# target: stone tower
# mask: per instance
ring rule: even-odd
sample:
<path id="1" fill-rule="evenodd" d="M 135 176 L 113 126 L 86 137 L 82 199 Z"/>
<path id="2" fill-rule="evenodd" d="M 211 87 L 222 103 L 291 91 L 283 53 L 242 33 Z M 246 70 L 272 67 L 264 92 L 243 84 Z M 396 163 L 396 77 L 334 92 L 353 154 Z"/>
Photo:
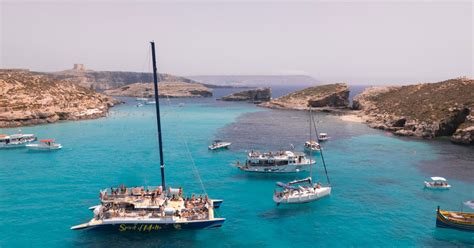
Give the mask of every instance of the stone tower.
<path id="1" fill-rule="evenodd" d="M 84 64 L 74 64 L 73 69 L 74 70 L 85 71 L 85 67 Z"/>

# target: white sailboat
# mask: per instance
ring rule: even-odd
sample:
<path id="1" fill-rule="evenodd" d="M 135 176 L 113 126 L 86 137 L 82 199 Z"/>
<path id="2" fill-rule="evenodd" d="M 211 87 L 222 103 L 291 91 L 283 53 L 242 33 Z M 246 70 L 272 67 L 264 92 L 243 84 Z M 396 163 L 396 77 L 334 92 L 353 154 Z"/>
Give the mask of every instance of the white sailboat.
<path id="1" fill-rule="evenodd" d="M 123 185 L 117 188 L 112 188 L 110 190 L 102 190 L 100 193 L 100 205 L 94 206 L 88 209 L 93 210 L 94 216 L 92 219 L 85 223 L 71 227 L 72 230 L 90 229 L 101 230 L 109 230 L 121 232 L 154 232 L 169 229 L 173 230 L 190 229 L 206 229 L 223 226 L 225 219 L 216 217 L 214 210 L 220 206 L 223 200 L 216 200 L 210 199 L 205 195 L 184 197 L 183 188 L 166 188 L 165 179 L 165 166 L 163 156 L 163 148 L 160 112 L 158 97 L 157 73 L 154 41 L 151 44 L 153 65 L 153 73 L 159 147 L 161 178 L 161 186 L 147 187 L 127 187 Z"/>
<path id="2" fill-rule="evenodd" d="M 312 172 L 312 166 L 310 166 L 310 175 L 308 178 L 297 180 L 292 181 L 288 183 L 277 182 L 277 186 L 278 186 L 280 190 L 275 190 L 273 196 L 273 200 L 277 205 L 282 204 L 292 204 L 305 203 L 321 199 L 322 198 L 331 194 L 331 189 L 329 178 L 326 167 L 324 157 L 322 151 L 320 151 L 328 183 L 328 185 L 324 186 L 319 183 L 315 184 L 313 183 Z M 310 118 L 310 141 L 312 132 L 311 124 L 313 122 L 317 137 L 317 131 L 315 123 L 311 113 L 311 107 L 309 112 Z M 310 149 L 310 159 L 313 152 Z"/>

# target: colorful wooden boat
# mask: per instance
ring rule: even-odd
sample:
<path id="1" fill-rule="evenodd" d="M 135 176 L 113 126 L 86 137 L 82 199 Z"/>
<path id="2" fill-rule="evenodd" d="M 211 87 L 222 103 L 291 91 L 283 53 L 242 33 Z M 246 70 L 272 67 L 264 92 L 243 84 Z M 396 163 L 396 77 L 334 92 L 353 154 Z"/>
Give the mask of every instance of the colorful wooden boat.
<path id="1" fill-rule="evenodd" d="M 451 211 L 441 210 L 438 205 L 437 211 L 436 226 L 442 228 L 449 228 L 466 231 L 474 231 L 474 213 L 459 212 Z"/>

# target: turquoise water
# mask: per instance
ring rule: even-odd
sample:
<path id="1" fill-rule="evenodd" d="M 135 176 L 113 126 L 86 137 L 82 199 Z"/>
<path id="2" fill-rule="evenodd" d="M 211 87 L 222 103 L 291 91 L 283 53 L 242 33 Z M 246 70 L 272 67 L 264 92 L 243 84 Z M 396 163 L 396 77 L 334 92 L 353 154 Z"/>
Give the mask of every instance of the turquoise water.
<path id="1" fill-rule="evenodd" d="M 323 146 L 333 189 L 332 195 L 317 202 L 295 206 L 276 206 L 271 199 L 276 181 L 292 180 L 296 176 L 248 175 L 231 166 L 234 161 L 245 159 L 245 150 L 286 148 L 290 143 L 301 149 L 301 144 L 307 137 L 307 121 L 305 112 L 260 109 L 250 104 L 228 103 L 200 99 L 196 100 L 171 100 L 171 106 L 163 106 L 165 158 L 168 185 L 184 187 L 185 193 L 203 193 L 187 150 L 188 146 L 208 194 L 215 198 L 221 198 L 225 200 L 218 214 L 228 219 L 221 229 L 159 234 L 123 234 L 68 230 L 71 226 L 88 221 L 93 215 L 87 208 L 98 203 L 98 189 L 120 185 L 160 185 L 154 109 L 151 105 L 137 108 L 130 104 L 114 107 L 108 118 L 21 128 L 24 133 L 35 133 L 41 138 L 54 138 L 65 147 L 61 151 L 49 153 L 29 152 L 23 149 L 0 150 L 0 218 L 0 247 L 55 247 L 88 246 L 147 247 L 234 247 L 249 246 L 272 247 L 357 246 L 473 246 L 474 240 L 471 233 L 435 228 L 435 211 L 437 204 L 446 209 L 459 210 L 461 201 L 474 199 L 472 148 L 453 146 L 444 142 L 430 142 L 396 138 L 378 130 L 369 129 L 364 124 L 343 122 L 333 115 L 317 114 L 321 130 L 329 133 L 334 138 Z M 466 166 L 444 168 L 454 178 L 449 178 L 453 188 L 447 192 L 423 190 L 423 181 L 451 155 L 456 154 L 456 161 Z M 215 138 L 225 138 L 235 143 L 230 151 L 208 152 L 207 145 Z M 320 160 L 316 170 L 318 181 L 325 182 Z M 443 147 L 449 146 L 453 153 L 443 154 Z M 176 103 L 185 101 L 185 108 L 177 108 Z M 1 132 L 12 133 L 15 129 L 2 129 Z"/>

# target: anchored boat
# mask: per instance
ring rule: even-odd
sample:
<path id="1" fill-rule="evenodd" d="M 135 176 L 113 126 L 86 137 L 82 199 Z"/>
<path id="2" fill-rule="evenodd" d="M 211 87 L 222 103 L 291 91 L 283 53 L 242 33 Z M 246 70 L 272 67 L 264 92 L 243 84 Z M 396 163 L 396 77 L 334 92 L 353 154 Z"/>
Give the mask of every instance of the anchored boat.
<path id="1" fill-rule="evenodd" d="M 271 152 L 265 153 L 261 153 L 257 151 L 252 151 L 248 154 L 246 162 L 242 164 L 238 161 L 236 165 L 240 170 L 248 172 L 273 173 L 291 173 L 305 171 L 316 161 L 306 158 L 305 154 L 301 152 L 285 151 Z"/>
<path id="2" fill-rule="evenodd" d="M 306 141 L 304 145 L 304 148 L 306 152 L 319 152 L 321 149 L 321 147 L 319 143 L 314 140 L 308 140 L 310 141 Z"/>
<path id="3" fill-rule="evenodd" d="M 36 136 L 33 134 L 11 134 L 13 135 L 0 134 L 0 149 L 3 148 L 17 148 L 24 147 L 28 144 L 33 142 L 37 140 Z"/>
<path id="4" fill-rule="evenodd" d="M 329 178 L 326 167 L 324 157 L 322 151 L 320 151 L 326 175 L 328 186 L 324 186 L 319 183 L 313 185 L 312 171 L 312 167 L 310 164 L 310 175 L 308 178 L 297 180 L 292 181 L 288 183 L 277 182 L 277 186 L 278 186 L 280 190 L 275 190 L 273 196 L 273 200 L 277 205 L 282 204 L 290 204 L 305 203 L 317 200 L 331 194 L 331 188 Z M 309 111 L 310 121 L 310 139 L 311 141 L 312 132 L 311 123 L 313 123 L 317 135 L 316 125 L 313 118 L 311 112 L 311 107 Z M 312 150 L 310 150 L 310 159 L 312 154 Z"/>
<path id="5" fill-rule="evenodd" d="M 27 144 L 26 147 L 30 150 L 43 151 L 58 150 L 62 148 L 62 145 L 57 143 L 56 144 L 54 139 L 43 139 L 45 140 L 40 140 L 40 143 L 38 144 Z"/>
<path id="6" fill-rule="evenodd" d="M 321 142 L 323 142 L 329 140 L 330 138 L 327 133 L 319 133 L 318 141 L 319 140 Z"/>
<path id="7" fill-rule="evenodd" d="M 425 181 L 424 184 L 425 184 L 425 188 L 434 189 L 450 189 L 451 187 L 452 186 L 448 184 L 446 179 L 442 177 L 431 177 L 431 180 L 434 180 L 430 182 Z"/>
<path id="8" fill-rule="evenodd" d="M 320 140 L 319 139 L 317 133 L 316 134 L 316 140 L 313 140 L 312 137 L 312 124 L 310 119 L 309 125 L 310 135 L 309 140 L 305 142 L 304 147 L 305 152 L 311 153 L 314 152 L 318 152 L 321 150 L 321 146 L 319 143 Z M 310 118 L 312 118 L 311 111 L 311 107 L 309 111 L 310 113 Z"/>
<path id="9" fill-rule="evenodd" d="M 215 140 L 209 147 L 208 145 L 208 149 L 211 150 L 228 149 L 231 144 L 230 142 L 227 142 L 219 140 Z"/>
<path id="10" fill-rule="evenodd" d="M 123 232 L 147 232 L 158 231 L 168 229 L 174 230 L 189 229 L 203 229 L 219 227 L 224 223 L 225 219 L 216 217 L 214 209 L 219 207 L 223 200 L 210 200 L 207 195 L 184 197 L 182 188 L 166 188 L 165 179 L 165 167 L 163 155 L 163 148 L 160 112 L 158 97 L 157 73 L 154 42 L 151 42 L 152 57 L 153 63 L 153 73 L 159 148 L 161 176 L 162 185 L 157 187 L 125 187 L 125 185 L 100 192 L 100 205 L 89 208 L 93 210 L 94 216 L 91 220 L 85 223 L 71 227 L 72 230 L 91 229 L 108 229 Z"/>
<path id="11" fill-rule="evenodd" d="M 450 228 L 465 231 L 469 231 L 474 232 L 474 213 L 460 212 L 441 210 L 439 206 L 437 208 L 436 226 L 442 228 Z M 471 208 L 474 209 L 474 201 L 468 201 L 463 203 Z"/>

